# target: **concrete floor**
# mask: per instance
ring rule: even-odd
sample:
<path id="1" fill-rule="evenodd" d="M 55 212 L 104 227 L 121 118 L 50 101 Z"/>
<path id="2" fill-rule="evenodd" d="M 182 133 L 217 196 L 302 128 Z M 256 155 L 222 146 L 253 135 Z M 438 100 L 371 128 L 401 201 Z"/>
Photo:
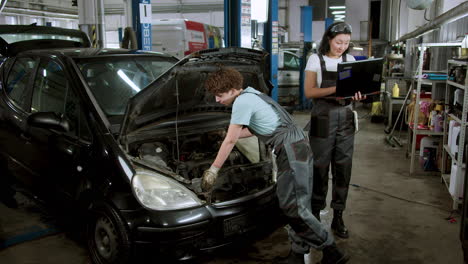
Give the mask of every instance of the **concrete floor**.
<path id="1" fill-rule="evenodd" d="M 360 109 L 361 116 L 360 125 L 360 132 L 356 135 L 353 172 L 347 208 L 343 217 L 350 231 L 350 238 L 346 240 L 338 239 L 337 243 L 352 256 L 350 263 L 406 263 L 417 264 L 444 263 L 459 264 L 463 263 L 463 255 L 459 239 L 459 227 L 460 215 L 456 213 L 452 215 L 458 222 L 452 223 L 445 219 L 451 215 L 452 200 L 444 184 L 440 182 L 440 177 L 421 173 L 416 176 L 409 176 L 409 160 L 405 158 L 405 145 L 401 148 L 392 148 L 385 143 L 384 125 L 369 122 L 368 109 Z M 68 237 L 65 233 L 53 228 L 54 219 L 44 219 L 41 207 L 19 193 L 16 197 L 21 205 L 18 209 L 9 209 L 0 203 L 0 263 L 29 264 L 37 263 L 58 264 L 80 264 L 89 263 L 86 251 L 83 246 Z M 196 262 L 210 264 L 227 264 L 242 263 L 247 264 L 270 263 L 274 257 L 288 254 L 289 246 L 285 230 L 281 228 L 267 238 L 240 249 L 234 249 L 204 256 Z M 2 249 L 2 239 L 9 239 L 20 230 L 41 237 Z M 307 113 L 295 113 L 294 118 L 302 127 L 306 124 L 309 117 Z M 322 213 L 322 221 L 329 227 L 331 222 L 332 212 L 325 209 Z M 320 259 L 322 253 L 312 250 L 308 263 L 317 263 Z"/>

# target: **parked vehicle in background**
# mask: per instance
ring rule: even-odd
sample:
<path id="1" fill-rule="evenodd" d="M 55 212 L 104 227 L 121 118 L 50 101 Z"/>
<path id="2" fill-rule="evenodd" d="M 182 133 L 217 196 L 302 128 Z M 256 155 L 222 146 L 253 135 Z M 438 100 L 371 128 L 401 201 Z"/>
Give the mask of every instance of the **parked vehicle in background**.
<path id="1" fill-rule="evenodd" d="M 7 168 L 21 183 L 47 202 L 58 205 L 61 215 L 72 215 L 78 231 L 83 224 L 88 248 L 93 263 L 171 263 L 163 258 L 186 259 L 256 234 L 275 230 L 282 219 L 276 196 L 276 185 L 271 159 L 271 149 L 254 137 L 236 145 L 220 175 L 211 195 L 203 194 L 200 183 L 203 172 L 212 164 L 229 126 L 231 109 L 216 102 L 214 97 L 204 90 L 204 81 L 209 73 L 218 69 L 220 64 L 236 68 L 244 75 L 245 83 L 265 92 L 270 90 L 263 76 L 265 52 L 240 48 L 214 49 L 199 52 L 180 61 L 168 54 L 121 49 L 76 48 L 82 45 L 76 41 L 43 39 L 51 36 L 38 35 L 34 40 L 8 43 L 2 54 L 6 59 L 0 66 L 0 158 L 6 160 Z"/>
<path id="2" fill-rule="evenodd" d="M 196 51 L 211 48 L 219 48 L 224 47 L 223 39 L 221 34 L 221 30 L 217 27 L 206 24 L 184 19 L 160 19 L 152 21 L 152 50 L 165 53 L 170 54 L 180 59 Z"/>
<path id="3" fill-rule="evenodd" d="M 297 42 L 292 42 L 290 43 L 282 43 L 280 44 L 278 60 L 278 102 L 289 111 L 292 111 L 296 107 L 301 104 L 299 96 L 300 92 L 300 75 L 301 67 L 300 62 L 302 55 L 301 44 Z M 310 55 L 317 51 L 314 43 L 312 43 L 312 48 L 305 58 L 308 59 Z"/>
<path id="4" fill-rule="evenodd" d="M 298 49 L 296 50 L 292 49 L 286 50 L 280 49 L 278 60 L 279 60 L 278 67 L 278 103 L 285 107 L 289 110 L 293 108 L 299 104 L 300 74 L 300 58 L 297 53 Z"/>

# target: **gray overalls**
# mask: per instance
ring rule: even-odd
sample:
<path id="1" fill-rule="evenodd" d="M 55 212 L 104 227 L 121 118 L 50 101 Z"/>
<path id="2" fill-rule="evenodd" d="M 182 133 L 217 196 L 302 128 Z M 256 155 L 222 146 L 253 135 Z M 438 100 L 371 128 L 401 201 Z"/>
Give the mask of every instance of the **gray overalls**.
<path id="1" fill-rule="evenodd" d="M 271 105 L 280 118 L 280 124 L 272 134 L 268 135 L 260 135 L 249 129 L 253 133 L 262 141 L 273 146 L 277 157 L 278 172 L 277 181 L 277 195 L 280 207 L 288 219 L 289 228 L 288 229 L 290 239 L 292 243 L 292 250 L 295 252 L 305 254 L 309 253 L 311 247 L 319 249 L 332 244 L 334 240 L 333 237 L 312 214 L 311 210 L 312 180 L 313 156 L 305 134 L 302 129 L 298 128 L 294 123 L 290 116 L 286 111 L 267 95 L 259 92 L 245 92 L 245 90 L 240 94 L 247 93 L 253 93 L 257 95 L 266 102 Z"/>
<path id="2" fill-rule="evenodd" d="M 314 177 L 313 187 L 312 208 L 314 212 L 324 209 L 326 206 L 326 200 L 328 188 L 329 172 L 331 162 L 332 180 L 332 195 L 331 208 L 338 210 L 344 210 L 346 206 L 346 202 L 347 198 L 352 167 L 352 159 L 354 143 L 354 135 L 355 129 L 353 112 L 349 101 L 340 102 L 333 99 L 317 98 L 314 102 L 311 112 L 311 118 L 309 134 L 310 143 L 315 159 L 313 173 Z M 322 75 L 322 82 L 320 88 L 335 86 L 336 84 L 337 73 L 326 70 L 325 62 L 322 55 L 318 53 L 320 60 Z M 346 61 L 346 55 L 343 55 L 343 61 Z"/>

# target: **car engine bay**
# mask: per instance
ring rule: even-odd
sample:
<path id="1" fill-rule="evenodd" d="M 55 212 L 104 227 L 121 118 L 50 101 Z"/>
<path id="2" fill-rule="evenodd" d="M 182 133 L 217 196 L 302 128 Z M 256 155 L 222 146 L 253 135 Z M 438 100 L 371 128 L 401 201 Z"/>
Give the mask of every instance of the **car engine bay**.
<path id="1" fill-rule="evenodd" d="M 135 145 L 133 149 L 134 156 L 133 161 L 159 171 L 163 171 L 196 193 L 200 198 L 204 199 L 200 184 L 203 172 L 210 167 L 214 160 L 227 132 L 227 129 L 216 129 L 205 133 L 187 134 L 180 136 L 169 136 L 161 137 L 156 140 Z M 240 139 L 230 154 L 220 171 L 214 188 L 210 196 L 212 202 L 222 202 L 242 197 L 262 190 L 274 184 L 272 173 L 271 150 L 254 136 L 244 141 Z"/>

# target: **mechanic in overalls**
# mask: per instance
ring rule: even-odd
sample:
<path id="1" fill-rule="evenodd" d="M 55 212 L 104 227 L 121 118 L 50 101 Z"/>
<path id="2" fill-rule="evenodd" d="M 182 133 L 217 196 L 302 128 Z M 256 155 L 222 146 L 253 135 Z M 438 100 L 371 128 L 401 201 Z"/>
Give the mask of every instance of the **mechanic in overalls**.
<path id="1" fill-rule="evenodd" d="M 353 56 L 347 54 L 351 37 L 351 26 L 343 22 L 336 22 L 329 26 L 323 36 L 317 54 L 310 55 L 305 70 L 305 84 L 304 93 L 307 98 L 313 98 L 309 135 L 310 144 L 315 157 L 313 173 L 313 183 L 312 212 L 320 222 L 320 211 L 326 207 L 330 164 L 332 175 L 332 199 L 330 207 L 334 210 L 331 228 L 338 237 L 348 238 L 349 234 L 342 217 L 343 211 L 346 207 L 346 203 L 351 175 L 355 128 L 355 118 L 352 108 L 351 102 L 366 99 L 359 91 L 350 99 L 336 99 L 334 95 L 336 91 L 337 69 L 338 62 L 355 61 Z"/>
<path id="2" fill-rule="evenodd" d="M 218 152 L 215 160 L 209 169 L 204 172 L 202 180 L 202 189 L 210 192 L 215 184 L 218 173 L 235 145 L 238 139 L 255 135 L 264 142 L 274 147 L 278 167 L 277 186 L 277 194 L 280 206 L 289 221 L 289 235 L 292 245 L 290 253 L 287 258 L 282 259 L 280 263 L 304 263 L 304 254 L 308 254 L 311 247 L 323 251 L 323 257 L 321 263 L 346 263 L 349 257 L 339 250 L 334 242 L 334 238 L 311 213 L 312 175 L 313 159 L 308 140 L 304 132 L 294 124 L 291 117 L 285 110 L 269 97 L 251 87 L 243 88 L 243 78 L 240 72 L 232 68 L 226 67 L 210 74 L 205 83 L 205 87 L 211 94 L 215 95 L 216 101 L 224 105 L 232 105 L 232 112 L 230 124 L 225 138 Z"/>

